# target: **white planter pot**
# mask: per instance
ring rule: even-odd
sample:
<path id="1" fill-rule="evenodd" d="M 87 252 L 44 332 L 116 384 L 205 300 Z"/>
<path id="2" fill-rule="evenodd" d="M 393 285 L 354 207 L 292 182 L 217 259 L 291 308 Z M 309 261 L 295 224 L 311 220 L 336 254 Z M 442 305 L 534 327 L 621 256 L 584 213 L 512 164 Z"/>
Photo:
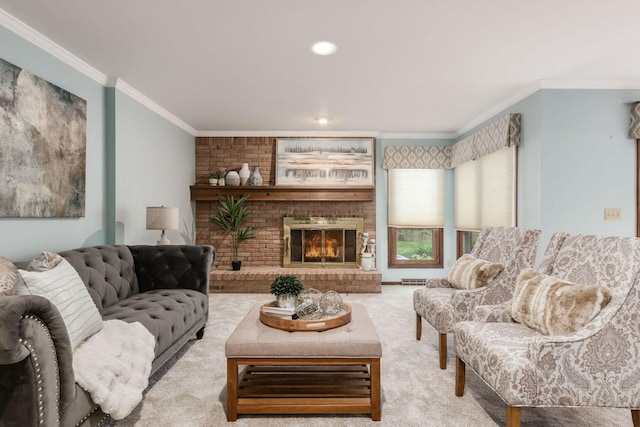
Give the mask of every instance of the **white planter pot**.
<path id="1" fill-rule="evenodd" d="M 286 308 L 292 308 L 296 306 L 297 298 L 295 295 L 289 294 L 285 294 L 283 295 L 278 295 L 276 298 L 276 303 L 279 307 Z"/>
<path id="2" fill-rule="evenodd" d="M 372 254 L 370 253 L 363 253 L 362 256 L 361 266 L 363 271 L 368 271 L 372 270 L 373 266 L 373 261 Z"/>

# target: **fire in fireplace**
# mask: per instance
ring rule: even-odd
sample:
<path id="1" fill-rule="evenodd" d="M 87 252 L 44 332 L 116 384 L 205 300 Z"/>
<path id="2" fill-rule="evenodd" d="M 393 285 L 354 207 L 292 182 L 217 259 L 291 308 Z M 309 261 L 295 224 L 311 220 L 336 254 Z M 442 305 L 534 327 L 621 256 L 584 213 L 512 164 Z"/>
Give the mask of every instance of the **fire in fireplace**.
<path id="1" fill-rule="evenodd" d="M 357 266 L 358 257 L 361 241 L 363 222 L 362 218 L 327 218 L 319 217 L 299 218 L 285 217 L 283 221 L 284 237 L 284 254 L 283 267 L 353 267 Z"/>

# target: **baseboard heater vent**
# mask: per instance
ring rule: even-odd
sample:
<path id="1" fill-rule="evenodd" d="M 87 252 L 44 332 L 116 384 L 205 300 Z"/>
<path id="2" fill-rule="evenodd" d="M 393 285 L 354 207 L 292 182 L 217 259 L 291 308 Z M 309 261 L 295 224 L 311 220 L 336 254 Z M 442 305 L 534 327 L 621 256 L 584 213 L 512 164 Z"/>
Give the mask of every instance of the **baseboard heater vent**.
<path id="1" fill-rule="evenodd" d="M 426 280 L 424 279 L 401 279 L 401 285 L 405 285 L 416 286 L 424 285 L 426 284 Z"/>

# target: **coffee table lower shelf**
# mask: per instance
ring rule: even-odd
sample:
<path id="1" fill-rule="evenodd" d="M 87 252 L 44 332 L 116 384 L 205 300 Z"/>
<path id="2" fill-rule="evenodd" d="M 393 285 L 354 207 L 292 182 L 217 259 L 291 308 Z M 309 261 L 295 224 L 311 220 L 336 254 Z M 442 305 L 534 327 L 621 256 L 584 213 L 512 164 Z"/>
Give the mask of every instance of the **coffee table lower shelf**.
<path id="1" fill-rule="evenodd" d="M 380 358 L 279 358 L 249 359 L 227 358 L 227 421 L 235 421 L 238 414 L 337 414 L 362 413 L 371 414 L 372 420 L 377 421 L 381 419 L 380 388 Z M 239 377 L 238 366 L 245 366 Z"/>

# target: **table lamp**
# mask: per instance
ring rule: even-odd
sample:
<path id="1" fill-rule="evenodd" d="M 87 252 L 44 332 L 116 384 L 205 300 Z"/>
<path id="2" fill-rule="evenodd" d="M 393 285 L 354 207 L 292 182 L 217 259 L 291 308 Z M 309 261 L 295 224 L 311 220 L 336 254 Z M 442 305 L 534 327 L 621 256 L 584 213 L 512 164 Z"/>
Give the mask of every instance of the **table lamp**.
<path id="1" fill-rule="evenodd" d="M 179 208 L 175 207 L 169 207 L 162 206 L 158 207 L 146 207 L 146 230 L 162 230 L 161 239 L 157 241 L 157 245 L 168 245 L 172 242 L 166 238 L 165 230 L 175 230 L 179 228 Z"/>

